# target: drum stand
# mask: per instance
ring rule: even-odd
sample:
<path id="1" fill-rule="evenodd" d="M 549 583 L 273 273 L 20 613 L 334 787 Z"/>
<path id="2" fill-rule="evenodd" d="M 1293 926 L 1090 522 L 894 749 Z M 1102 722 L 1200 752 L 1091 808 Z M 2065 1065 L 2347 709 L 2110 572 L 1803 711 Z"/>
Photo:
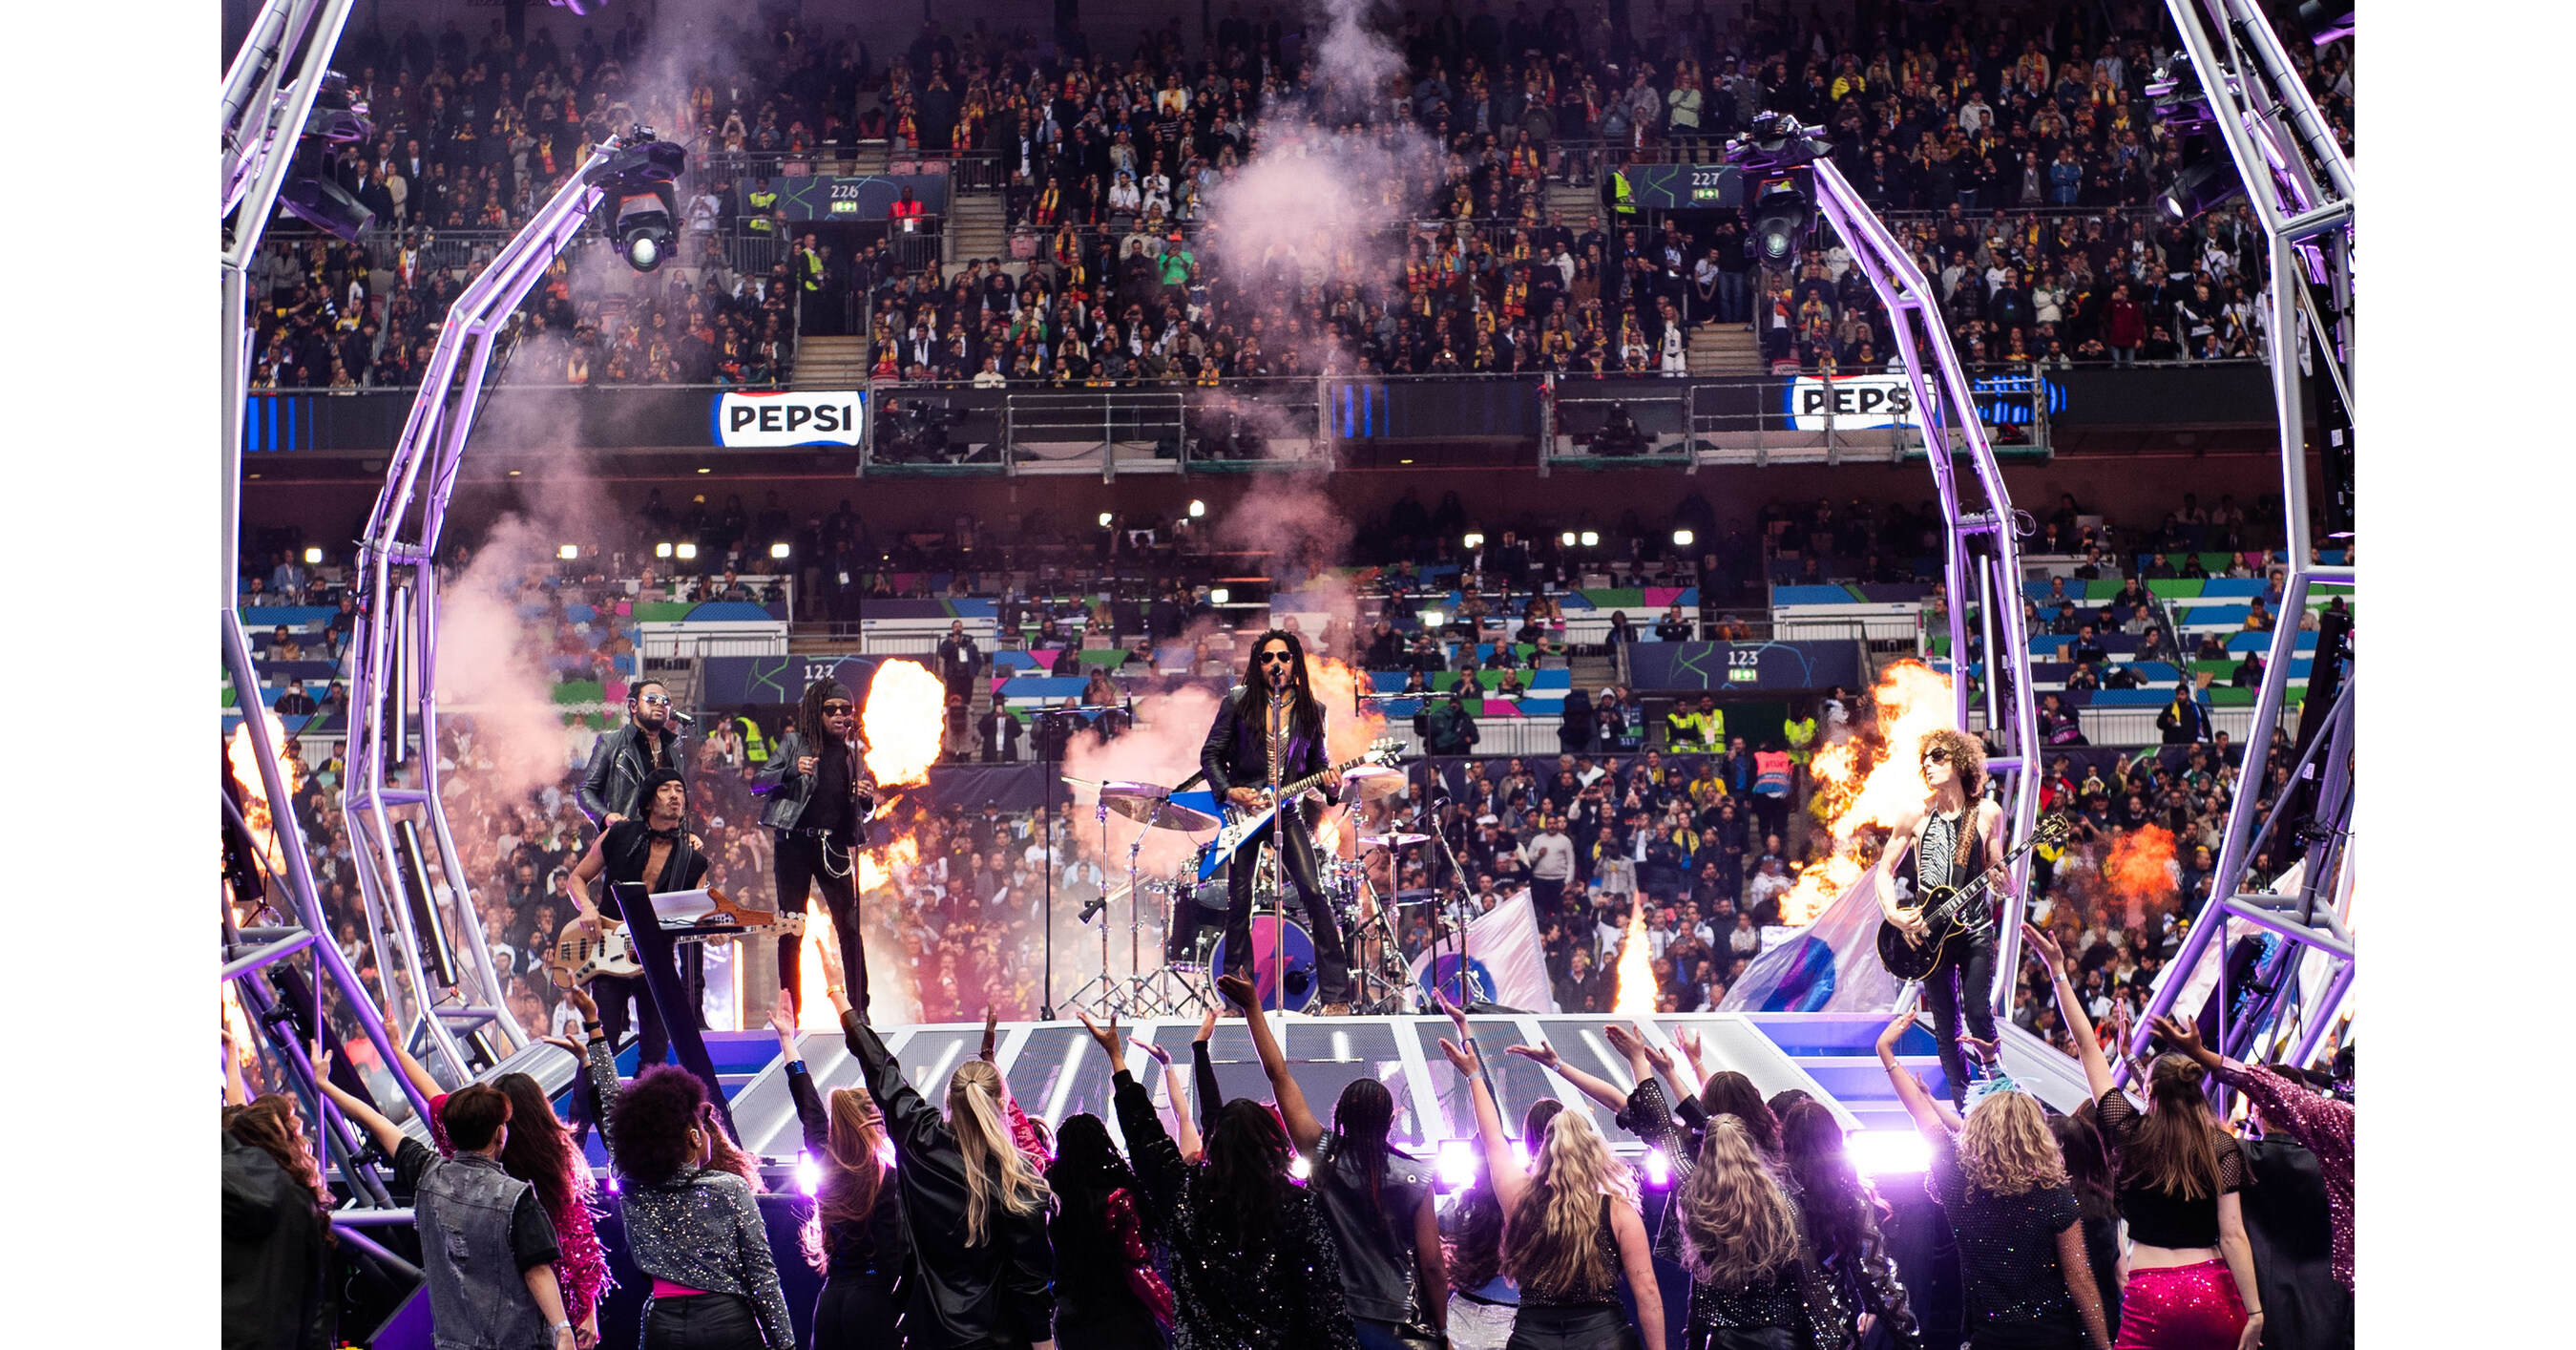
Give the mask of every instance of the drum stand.
<path id="1" fill-rule="evenodd" d="M 1110 923 L 1106 914 L 1109 897 L 1105 892 L 1096 902 L 1100 924 L 1101 971 L 1067 995 L 1061 1007 L 1082 1007 L 1099 1014 L 1114 1016 L 1127 1008 L 1124 983 L 1110 973 Z M 1103 834 L 1103 853 L 1108 852 L 1107 801 L 1105 796 L 1094 810 Z M 1128 892 L 1131 905 L 1131 930 L 1133 906 L 1137 903 L 1135 880 L 1136 847 L 1131 849 Z M 1140 831 L 1136 848 L 1141 847 L 1142 835 Z M 1091 992 L 1096 984 L 1099 988 L 1096 996 Z"/>
<path id="2" fill-rule="evenodd" d="M 1376 1015 L 1395 1015 L 1410 1012 L 1413 1000 L 1407 997 L 1407 974 L 1397 930 L 1390 917 L 1389 897 L 1380 898 L 1363 870 L 1360 880 L 1361 895 L 1375 908 L 1373 923 L 1380 947 L 1377 959 L 1368 969 L 1354 965 L 1354 1010 Z M 1388 857 L 1392 879 L 1396 862 L 1392 847 L 1381 847 Z M 1350 937 L 1355 951 L 1360 943 L 1360 926 L 1355 923 Z"/>

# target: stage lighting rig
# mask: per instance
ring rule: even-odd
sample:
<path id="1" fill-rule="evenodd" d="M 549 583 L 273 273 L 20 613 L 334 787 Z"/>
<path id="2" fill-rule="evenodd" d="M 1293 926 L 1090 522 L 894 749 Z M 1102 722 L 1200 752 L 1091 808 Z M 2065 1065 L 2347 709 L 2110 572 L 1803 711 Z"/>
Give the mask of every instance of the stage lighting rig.
<path id="1" fill-rule="evenodd" d="M 2180 170 L 2171 185 L 2157 195 L 2156 204 L 2158 213 L 2174 223 L 2186 222 L 2244 194 L 2243 183 L 2232 161 L 2223 154 L 2210 156 Z"/>
<path id="2" fill-rule="evenodd" d="M 1724 149 L 1727 162 L 1749 177 L 1761 175 L 1758 185 L 1748 191 L 1746 257 L 1772 266 L 1793 262 L 1816 219 L 1807 166 L 1830 151 L 1829 141 L 1790 115 L 1767 111 L 1756 115 L 1751 130 L 1730 140 Z"/>
<path id="3" fill-rule="evenodd" d="M 600 219 L 626 263 L 637 272 L 655 271 L 671 252 L 679 216 L 674 183 L 686 164 L 686 149 L 675 143 L 657 139 L 649 127 L 638 126 L 593 174 L 591 181 L 603 190 Z"/>
<path id="4" fill-rule="evenodd" d="M 2155 114 L 2167 125 L 2168 130 L 2177 134 L 2210 128 L 2215 122 L 2214 104 L 2200 72 L 2196 69 L 2187 53 L 2178 51 L 2151 74 L 2145 90 Z"/>
<path id="5" fill-rule="evenodd" d="M 1830 142 L 1817 130 L 1804 127 L 1794 116 L 1765 110 L 1755 116 L 1750 130 L 1728 140 L 1724 150 L 1726 162 L 1750 174 L 1805 166 L 1830 152 Z"/>
<path id="6" fill-rule="evenodd" d="M 342 147 L 363 142 L 373 132 L 366 105 L 352 99 L 346 77 L 335 71 L 325 73 L 297 141 L 292 161 L 279 193 L 279 203 L 294 215 L 346 241 L 353 241 L 373 220 L 373 213 L 333 177 L 333 159 Z"/>
<path id="7" fill-rule="evenodd" d="M 1761 184 L 1747 213 L 1746 257 L 1765 264 L 1784 265 L 1796 259 L 1802 242 L 1816 221 L 1812 199 L 1794 178 L 1783 178 Z"/>
<path id="8" fill-rule="evenodd" d="M 2355 4 L 2350 0 L 2301 0 L 2297 11 L 2300 24 L 2309 30 L 2313 45 L 2323 46 L 2355 32 Z"/>

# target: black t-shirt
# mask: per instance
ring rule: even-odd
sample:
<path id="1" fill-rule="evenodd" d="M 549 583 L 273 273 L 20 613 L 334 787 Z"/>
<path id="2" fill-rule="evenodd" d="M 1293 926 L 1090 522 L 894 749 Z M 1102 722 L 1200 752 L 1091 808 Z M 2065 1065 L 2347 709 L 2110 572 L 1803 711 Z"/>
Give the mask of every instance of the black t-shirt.
<path id="1" fill-rule="evenodd" d="M 561 1255 L 557 1232 L 532 1186 L 521 1193 L 512 1213 L 510 1235 L 513 1256 L 520 1271 L 559 1260 Z M 401 1186 L 415 1189 L 421 1176 L 440 1159 L 436 1153 L 417 1139 L 406 1138 L 395 1158 L 396 1179 Z"/>
<path id="2" fill-rule="evenodd" d="M 1972 1190 L 1958 1161 L 1954 1142 L 1937 1139 L 1926 1183 L 1928 1195 L 1947 1210 L 1958 1242 L 1968 1310 L 1966 1323 L 1975 1347 L 2083 1347 L 2090 1343 L 2057 1260 L 2057 1235 L 2079 1222 L 2080 1208 L 2071 1188 L 2063 1184 L 2012 1195 L 1993 1195 Z"/>
<path id="3" fill-rule="evenodd" d="M 2121 1216 L 2128 1221 L 2133 1241 L 2180 1250 L 2217 1247 L 2219 1235 L 2219 1195 L 2242 1190 L 2245 1177 L 2244 1157 L 2232 1139 L 2222 1139 L 2217 1150 L 2219 1178 L 2217 1191 L 2198 1200 L 2185 1199 L 2124 1176 L 2116 1196 Z M 2098 1103 L 2098 1119 L 2115 1161 L 2126 1171 L 2124 1153 L 2144 1119 L 2124 1094 L 2116 1088 L 2104 1093 Z"/>
<path id="4" fill-rule="evenodd" d="M 798 823 L 800 827 L 828 831 L 836 839 L 844 838 L 850 817 L 851 780 L 848 754 L 839 746 L 817 746 L 815 780 Z"/>

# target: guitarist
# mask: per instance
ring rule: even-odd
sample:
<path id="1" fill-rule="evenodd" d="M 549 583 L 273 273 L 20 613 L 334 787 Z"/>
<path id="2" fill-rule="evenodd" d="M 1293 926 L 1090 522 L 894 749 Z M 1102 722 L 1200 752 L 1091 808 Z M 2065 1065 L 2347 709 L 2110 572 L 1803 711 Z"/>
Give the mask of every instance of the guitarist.
<path id="1" fill-rule="evenodd" d="M 652 894 L 700 888 L 709 866 L 699 839 L 685 830 L 686 787 L 678 771 L 664 768 L 646 775 L 636 798 L 645 813 L 641 819 L 623 819 L 605 829 L 564 881 L 566 896 L 579 910 L 572 926 L 595 935 L 623 919 L 611 884 L 644 881 Z M 600 975 L 591 982 L 600 1022 L 613 1047 L 627 1030 L 629 998 L 642 1009 L 638 1066 L 661 1064 L 669 1047 L 668 1031 L 641 974 L 633 976 Z M 681 975 L 694 1006 L 703 996 L 703 950 L 694 943 L 680 946 Z"/>
<path id="2" fill-rule="evenodd" d="M 1293 633 L 1273 629 L 1256 641 L 1250 667 L 1239 689 L 1223 703 L 1203 746 L 1201 764 L 1209 788 L 1238 810 L 1258 811 L 1270 804 L 1269 788 L 1327 770 L 1323 709 L 1313 696 L 1300 639 Z M 1315 938 L 1324 1014 L 1347 1013 L 1351 978 L 1346 944 L 1336 915 L 1319 881 L 1310 836 L 1312 799 L 1282 809 L 1268 835 L 1282 851 L 1287 875 Z M 1251 975 L 1253 950 L 1251 928 L 1257 847 L 1244 847 L 1228 862 L 1229 909 L 1226 928 L 1227 974 Z M 1339 782 L 1328 782 L 1320 791 L 1326 802 L 1337 798 Z"/>
<path id="3" fill-rule="evenodd" d="M 841 952 L 853 1005 L 863 1012 L 870 1006 L 858 908 L 855 853 L 876 807 L 876 790 L 861 761 L 853 693 L 836 679 L 811 682 L 801 699 L 797 720 L 753 783 L 753 791 L 767 798 L 760 821 L 774 832 L 773 872 L 779 913 L 807 914 L 811 890 L 819 888 Z M 787 934 L 776 943 L 779 988 L 801 1006 L 801 934 Z"/>
<path id="4" fill-rule="evenodd" d="M 1963 1006 L 1970 1038 L 1990 1043 L 1996 1038 L 1990 991 L 1998 957 L 1996 929 L 1986 909 L 2005 882 L 1998 860 L 2001 806 L 1984 798 L 1985 758 L 1980 742 L 1956 730 L 1942 727 L 1925 735 L 1920 746 L 1920 771 L 1928 790 L 1925 802 L 1893 821 L 1890 842 L 1873 870 L 1877 896 L 1886 920 L 1917 946 L 1930 937 L 1927 924 L 1912 908 L 1899 908 L 1895 882 L 1898 866 L 1910 853 L 1914 863 L 1915 895 L 1926 896 L 1934 886 L 1961 887 L 1990 871 L 1996 874 L 1988 899 L 1961 916 L 1961 922 L 1979 924 L 1977 931 L 1953 939 L 1926 980 L 1925 1001 L 1934 1014 L 1936 1042 L 1952 1098 L 1964 1109 L 1967 1078 L 1959 1038 Z"/>

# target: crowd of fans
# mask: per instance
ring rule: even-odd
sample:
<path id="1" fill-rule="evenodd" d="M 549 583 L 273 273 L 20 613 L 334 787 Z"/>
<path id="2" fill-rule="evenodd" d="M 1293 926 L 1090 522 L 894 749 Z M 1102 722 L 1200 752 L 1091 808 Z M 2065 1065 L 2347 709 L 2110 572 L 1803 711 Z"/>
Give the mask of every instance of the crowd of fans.
<path id="1" fill-rule="evenodd" d="M 2145 86 L 2172 43 L 2158 11 L 2020 13 L 1905 5 L 1847 27 L 1760 14 L 1740 23 L 1694 8 L 1635 33 L 1559 4 L 1405 16 L 1378 37 L 1402 55 L 1402 71 L 1369 88 L 1323 67 L 1312 25 L 1230 12 L 1193 51 L 1177 19 L 1114 53 L 1079 31 L 947 34 L 936 22 L 880 61 L 851 26 L 719 24 L 675 59 L 641 14 L 561 47 L 542 22 L 528 34 L 353 30 L 339 56 L 377 131 L 339 156 L 337 175 L 404 242 L 390 266 L 311 243 L 270 263 L 260 306 L 263 379 L 280 387 L 403 386 L 460 279 L 412 264 L 424 231 L 515 228 L 600 137 L 642 122 L 691 148 L 680 267 L 631 301 L 571 296 L 562 277 L 532 300 L 529 335 L 551 339 L 526 378 L 562 383 L 762 383 L 784 377 L 800 305 L 815 332 L 864 310 L 875 379 L 1067 385 L 1346 373 L 1685 373 L 1688 329 L 1709 321 L 1752 326 L 1771 361 L 1845 373 L 1881 369 L 1893 350 L 1887 315 L 1839 242 L 1822 238 L 1785 269 L 1748 264 L 1737 212 L 1689 211 L 1653 223 L 1625 195 L 1628 163 L 1701 158 L 1767 108 L 1823 129 L 1838 165 L 1935 277 L 1960 355 L 1972 362 L 2194 361 L 2258 356 L 2264 267 L 2259 232 L 2241 207 L 2182 224 L 2155 221 L 2148 203 L 2195 151 L 2154 112 Z M 910 261 L 887 246 L 799 238 L 775 212 L 768 178 L 838 160 L 864 139 L 910 157 L 976 156 L 1004 188 L 1012 258 Z M 1355 188 L 1362 217 L 1238 249 L 1212 209 L 1231 181 L 1265 158 L 1393 167 Z M 2289 43 L 2296 69 L 2349 143 L 2350 47 Z M 1550 181 L 1599 188 L 1598 208 L 1573 219 L 1546 206 Z M 725 245 L 748 234 L 785 252 L 745 255 Z"/>

